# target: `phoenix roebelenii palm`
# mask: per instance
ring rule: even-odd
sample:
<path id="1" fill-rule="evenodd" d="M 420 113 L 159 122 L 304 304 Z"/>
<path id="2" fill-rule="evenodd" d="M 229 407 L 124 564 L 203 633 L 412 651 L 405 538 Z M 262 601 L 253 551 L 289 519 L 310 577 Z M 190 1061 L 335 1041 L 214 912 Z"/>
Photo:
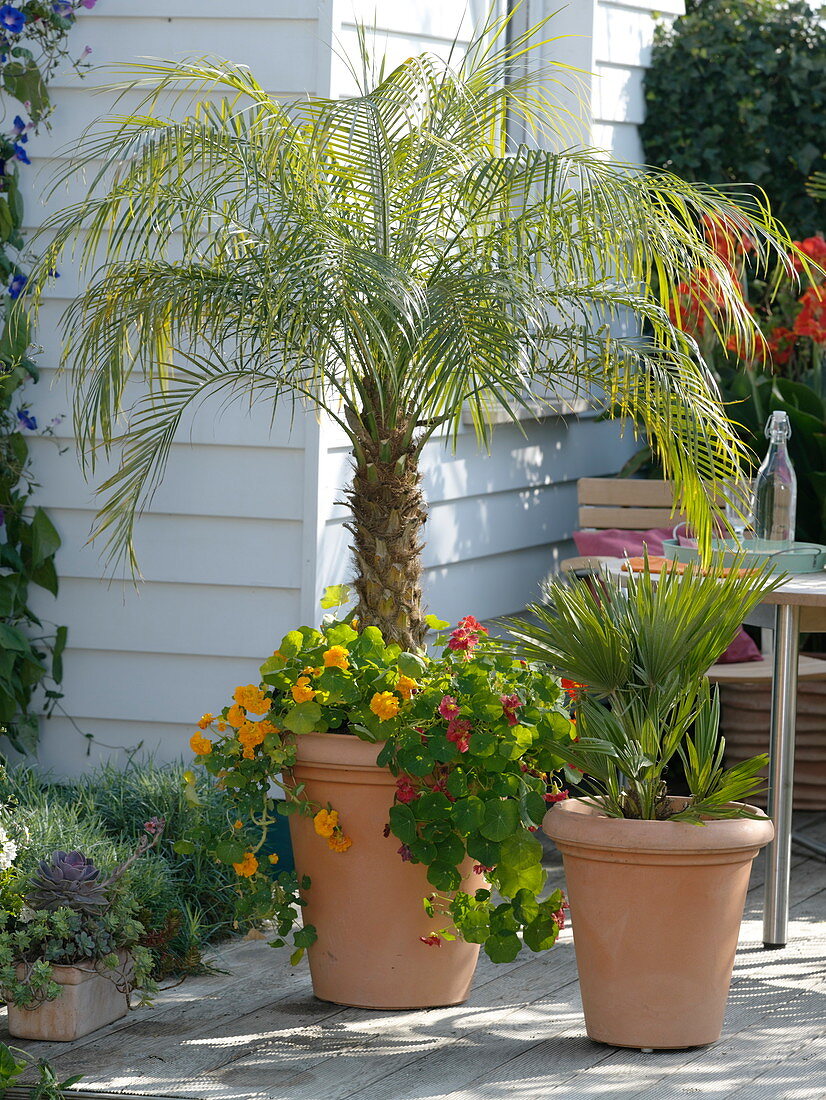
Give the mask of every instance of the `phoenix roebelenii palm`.
<path id="1" fill-rule="evenodd" d="M 106 497 L 97 522 L 111 552 L 130 555 L 134 518 L 161 477 L 171 441 L 185 412 L 215 391 L 273 404 L 290 400 L 323 411 L 352 443 L 354 478 L 349 492 L 359 616 L 409 648 L 424 640 L 420 553 L 426 512 L 418 473 L 422 447 L 435 434 L 451 439 L 468 409 L 482 443 L 486 441 L 490 410 L 503 406 L 515 419 L 533 389 L 557 385 L 587 393 L 598 387 L 614 410 L 644 424 L 693 516 L 708 530 L 710 484 L 736 467 L 738 447 L 695 346 L 669 319 L 669 297 L 683 272 L 706 267 L 741 339 L 750 329 L 731 270 L 705 243 L 697 225 L 703 213 L 720 217 L 752 235 L 760 255 L 773 249 L 771 219 L 754 210 L 752 222 L 726 197 L 668 176 L 630 170 L 593 151 L 508 147 L 507 127 L 515 123 L 547 144 L 556 124 L 547 70 L 512 76 L 529 35 L 501 47 L 506 20 L 492 24 L 456 68 L 429 55 L 412 58 L 354 98 L 281 104 L 267 95 L 246 70 L 223 63 L 155 63 L 134 72 L 129 86 L 151 86 L 140 114 L 108 121 L 80 147 L 80 161 L 104 161 L 86 200 L 66 210 L 48 226 L 57 234 L 42 267 L 41 283 L 68 240 L 75 238 L 92 280 L 66 316 L 68 353 L 78 380 L 77 435 L 88 454 L 117 440 L 123 448 L 120 469 L 100 488 Z M 126 381 L 138 367 L 145 390 L 132 407 L 128 430 L 118 435 Z M 183 121 L 161 117 L 157 90 L 188 96 L 193 104 Z M 226 98 L 198 103 L 198 96 L 219 89 Z"/>

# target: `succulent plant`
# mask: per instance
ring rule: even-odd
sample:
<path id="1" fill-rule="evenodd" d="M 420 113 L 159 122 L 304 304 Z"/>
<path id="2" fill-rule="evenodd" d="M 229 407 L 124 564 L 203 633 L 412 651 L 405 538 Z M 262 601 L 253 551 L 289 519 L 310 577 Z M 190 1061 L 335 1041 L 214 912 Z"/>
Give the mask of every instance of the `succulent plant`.
<path id="1" fill-rule="evenodd" d="M 64 907 L 91 915 L 99 914 L 105 910 L 109 903 L 107 888 L 112 882 L 100 880 L 100 870 L 80 851 L 55 851 L 49 861 L 43 859 L 31 878 L 24 902 L 32 909 L 52 911 Z"/>

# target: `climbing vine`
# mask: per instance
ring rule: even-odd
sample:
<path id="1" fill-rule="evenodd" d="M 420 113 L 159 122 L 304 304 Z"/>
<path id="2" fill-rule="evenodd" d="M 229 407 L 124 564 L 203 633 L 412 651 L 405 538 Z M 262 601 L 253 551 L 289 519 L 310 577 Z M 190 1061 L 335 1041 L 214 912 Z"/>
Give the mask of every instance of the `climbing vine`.
<path id="1" fill-rule="evenodd" d="M 36 488 L 28 440 L 33 432 L 53 436 L 57 421 L 40 427 L 26 396 L 26 386 L 38 381 L 38 367 L 31 357 L 30 321 L 25 309 L 28 257 L 23 233 L 24 215 L 20 175 L 30 163 L 29 141 L 48 120 L 52 107 L 47 85 L 60 64 L 67 60 L 79 74 L 88 68 L 88 46 L 78 59 L 70 56 L 66 42 L 80 8 L 92 8 L 98 0 L 30 0 L 0 5 L 0 92 L 17 112 L 11 125 L 5 120 L 0 138 L 0 285 L 7 287 L 0 313 L 0 732 L 18 752 L 32 752 L 38 739 L 38 715 L 34 697 L 38 688 L 44 688 L 46 713 L 50 713 L 61 697 L 62 657 L 67 635 L 67 627 L 44 624 L 30 607 L 30 586 L 37 585 L 56 596 L 59 585 L 54 562 L 61 539 L 45 511 L 30 501 Z"/>

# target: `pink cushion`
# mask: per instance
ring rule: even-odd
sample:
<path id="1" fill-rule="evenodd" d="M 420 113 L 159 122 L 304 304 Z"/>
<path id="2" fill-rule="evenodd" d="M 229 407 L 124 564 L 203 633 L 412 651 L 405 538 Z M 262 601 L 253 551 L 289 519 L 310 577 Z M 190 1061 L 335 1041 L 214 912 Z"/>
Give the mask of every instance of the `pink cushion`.
<path id="1" fill-rule="evenodd" d="M 616 529 L 575 531 L 573 537 L 579 554 L 583 556 L 617 557 L 641 555 L 646 546 L 650 555 L 661 555 L 663 551 L 663 540 L 672 538 L 672 528 L 631 531 Z M 739 663 L 762 660 L 763 656 L 752 638 L 741 628 L 736 637 L 719 658 L 717 663 Z"/>

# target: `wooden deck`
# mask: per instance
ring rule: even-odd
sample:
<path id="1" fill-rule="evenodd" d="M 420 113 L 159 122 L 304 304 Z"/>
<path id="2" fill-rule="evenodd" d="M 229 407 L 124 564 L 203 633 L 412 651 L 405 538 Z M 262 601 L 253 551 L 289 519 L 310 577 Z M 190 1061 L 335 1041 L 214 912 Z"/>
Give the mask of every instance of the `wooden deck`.
<path id="1" fill-rule="evenodd" d="M 156 1008 L 136 1010 L 127 1019 L 73 1044 L 16 1044 L 50 1060 L 63 1075 L 83 1073 L 77 1092 L 90 1098 L 105 1095 L 222 1100 L 501 1100 L 583 1099 L 662 1100 L 680 1097 L 737 1098 L 741 1100 L 825 1100 L 826 1080 L 826 864 L 797 852 L 793 867 L 791 940 L 786 950 L 766 951 L 762 948 L 762 867 L 755 866 L 722 1041 L 709 1048 L 647 1054 L 593 1044 L 584 1034 L 570 929 L 551 952 L 497 967 L 482 958 L 470 1000 L 463 1006 L 429 1011 L 390 1013 L 339 1008 L 313 999 L 306 964 L 292 971 L 285 954 L 259 941 L 234 942 L 216 952 L 215 962 L 225 972 L 192 979 L 159 995 Z M 826 815 L 798 815 L 796 826 L 826 841 Z M 553 877 L 560 878 L 559 863 L 548 857 Z M 4 1015 L 0 1021 L 0 1040 L 8 1041 Z"/>

